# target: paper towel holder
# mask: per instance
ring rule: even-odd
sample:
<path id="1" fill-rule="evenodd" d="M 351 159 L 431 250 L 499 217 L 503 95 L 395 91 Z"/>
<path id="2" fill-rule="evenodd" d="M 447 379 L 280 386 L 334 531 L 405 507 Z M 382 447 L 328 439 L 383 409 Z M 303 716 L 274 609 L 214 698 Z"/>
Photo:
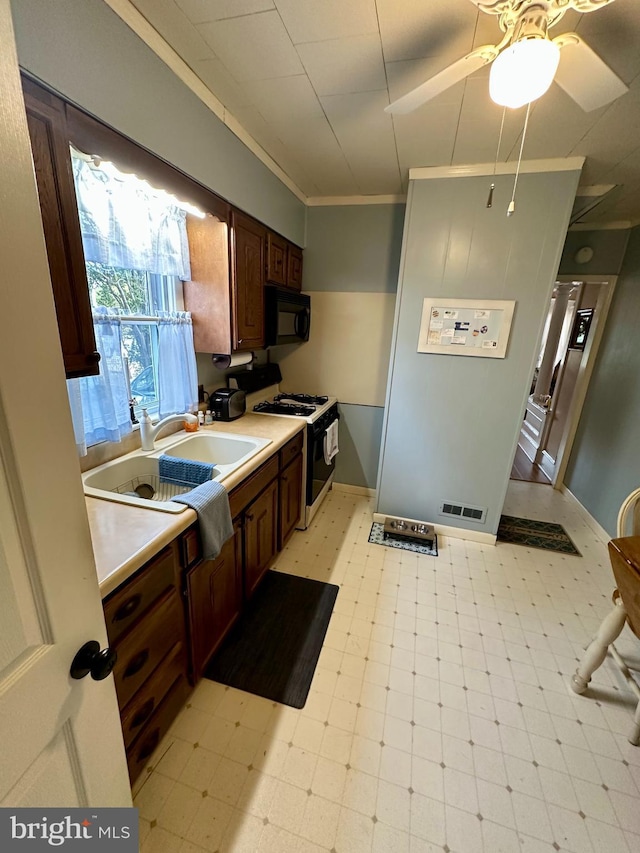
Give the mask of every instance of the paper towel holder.
<path id="1" fill-rule="evenodd" d="M 251 370 L 253 366 L 254 352 L 242 352 L 244 353 L 224 354 L 211 354 L 212 362 L 216 368 L 223 370 L 246 365 L 246 369 Z"/>

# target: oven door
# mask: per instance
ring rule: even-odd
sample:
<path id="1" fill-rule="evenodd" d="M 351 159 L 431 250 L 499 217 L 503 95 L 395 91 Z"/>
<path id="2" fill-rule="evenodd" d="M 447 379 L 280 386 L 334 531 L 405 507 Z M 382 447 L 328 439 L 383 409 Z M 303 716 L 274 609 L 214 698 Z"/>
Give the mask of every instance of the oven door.
<path id="1" fill-rule="evenodd" d="M 308 506 L 312 506 L 322 491 L 335 469 L 335 457 L 327 465 L 324 454 L 324 440 L 329 424 L 339 419 L 337 409 L 329 411 L 322 419 L 308 427 L 307 489 L 306 502 Z"/>

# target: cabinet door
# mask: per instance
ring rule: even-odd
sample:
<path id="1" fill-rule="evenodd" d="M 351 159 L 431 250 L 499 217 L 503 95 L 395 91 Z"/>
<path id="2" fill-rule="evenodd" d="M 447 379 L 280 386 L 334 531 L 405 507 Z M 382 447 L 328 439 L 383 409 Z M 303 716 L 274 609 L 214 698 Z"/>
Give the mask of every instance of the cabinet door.
<path id="1" fill-rule="evenodd" d="M 300 519 L 302 491 L 302 472 L 303 458 L 302 454 L 298 454 L 293 460 L 282 472 L 280 476 L 279 515 L 279 546 L 281 549 Z"/>
<path id="2" fill-rule="evenodd" d="M 287 285 L 293 289 L 300 291 L 302 288 L 302 265 L 303 261 L 302 250 L 293 244 L 289 244 L 287 258 Z"/>
<path id="3" fill-rule="evenodd" d="M 187 575 L 187 589 L 190 623 L 193 674 L 195 679 L 199 679 L 207 663 L 238 616 L 241 608 L 242 597 L 241 566 L 236 559 L 236 549 L 239 532 L 226 542 L 219 556 L 214 560 L 203 561 L 196 565 Z"/>
<path id="4" fill-rule="evenodd" d="M 27 79 L 23 79 L 23 89 L 47 252 L 59 332 L 67 378 L 99 374 L 99 370 L 92 316 L 72 172 L 64 105 L 61 100 Z"/>
<path id="5" fill-rule="evenodd" d="M 266 229 L 259 223 L 234 210 L 232 214 L 233 264 L 233 288 L 234 308 L 233 312 L 234 340 L 234 349 L 240 351 L 264 348 L 264 262 Z"/>
<path id="6" fill-rule="evenodd" d="M 271 232 L 267 232 L 267 281 L 277 285 L 286 285 L 287 281 L 287 241 L 283 238 Z"/>
<path id="7" fill-rule="evenodd" d="M 245 596 L 249 599 L 268 568 L 271 561 L 277 552 L 278 514 L 278 481 L 274 480 L 256 500 L 245 510 L 244 519 L 245 568 L 244 576 L 245 588 Z"/>

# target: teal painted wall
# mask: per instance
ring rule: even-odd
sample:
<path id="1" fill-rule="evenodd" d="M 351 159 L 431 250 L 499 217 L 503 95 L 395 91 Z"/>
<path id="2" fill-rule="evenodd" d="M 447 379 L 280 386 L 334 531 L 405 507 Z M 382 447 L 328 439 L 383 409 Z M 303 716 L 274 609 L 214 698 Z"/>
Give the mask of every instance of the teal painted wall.
<path id="1" fill-rule="evenodd" d="M 493 209 L 486 209 L 487 177 L 465 177 L 419 180 L 411 183 L 406 218 L 390 383 L 387 399 L 378 490 L 378 512 L 495 533 L 501 513 L 542 328 L 559 263 L 579 175 L 577 171 L 520 175 L 516 212 L 511 218 L 504 216 L 514 177 L 497 175 Z M 516 306 L 506 357 L 499 359 L 417 353 L 417 347 L 424 297 L 446 298 L 515 300 Z M 439 515 L 443 501 L 453 501 L 487 509 L 485 523 L 474 525 Z"/>
<path id="2" fill-rule="evenodd" d="M 565 275 L 616 275 L 620 272 L 629 238 L 629 229 L 619 229 L 621 230 L 568 231 L 559 268 L 559 275 Z M 593 258 L 587 263 L 579 264 L 575 262 L 574 257 L 581 247 L 590 247 L 593 251 Z"/>
<path id="3" fill-rule="evenodd" d="M 405 204 L 386 204 L 382 205 L 354 205 L 309 207 L 307 214 L 307 241 L 304 260 L 304 290 L 382 292 L 396 292 L 397 286 Z"/>
<path id="4" fill-rule="evenodd" d="M 611 536 L 616 535 L 616 520 L 619 508 L 626 496 L 640 485 L 640 350 L 638 343 L 640 336 L 640 226 L 632 230 L 611 306 L 565 477 L 565 484 L 583 505 Z"/>
<path id="5" fill-rule="evenodd" d="M 12 9 L 20 64 L 23 68 L 84 109 L 184 171 L 234 204 L 300 245 L 304 245 L 305 206 L 173 73 L 125 24 L 102 0 L 13 0 Z"/>
<path id="6" fill-rule="evenodd" d="M 384 410 L 383 407 L 355 405 L 340 403 L 339 408 L 340 415 L 339 440 L 340 451 L 336 459 L 336 482 L 375 489 L 378 467 Z"/>

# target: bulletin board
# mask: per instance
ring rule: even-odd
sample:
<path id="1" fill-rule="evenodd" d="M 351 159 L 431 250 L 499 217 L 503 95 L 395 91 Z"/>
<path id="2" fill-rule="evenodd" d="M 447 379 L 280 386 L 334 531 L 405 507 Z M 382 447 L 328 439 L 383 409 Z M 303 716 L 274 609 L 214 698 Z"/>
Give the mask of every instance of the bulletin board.
<path id="1" fill-rule="evenodd" d="M 424 298 L 417 352 L 496 358 L 505 358 L 515 305 L 515 301 L 454 299 L 444 298 Z"/>

